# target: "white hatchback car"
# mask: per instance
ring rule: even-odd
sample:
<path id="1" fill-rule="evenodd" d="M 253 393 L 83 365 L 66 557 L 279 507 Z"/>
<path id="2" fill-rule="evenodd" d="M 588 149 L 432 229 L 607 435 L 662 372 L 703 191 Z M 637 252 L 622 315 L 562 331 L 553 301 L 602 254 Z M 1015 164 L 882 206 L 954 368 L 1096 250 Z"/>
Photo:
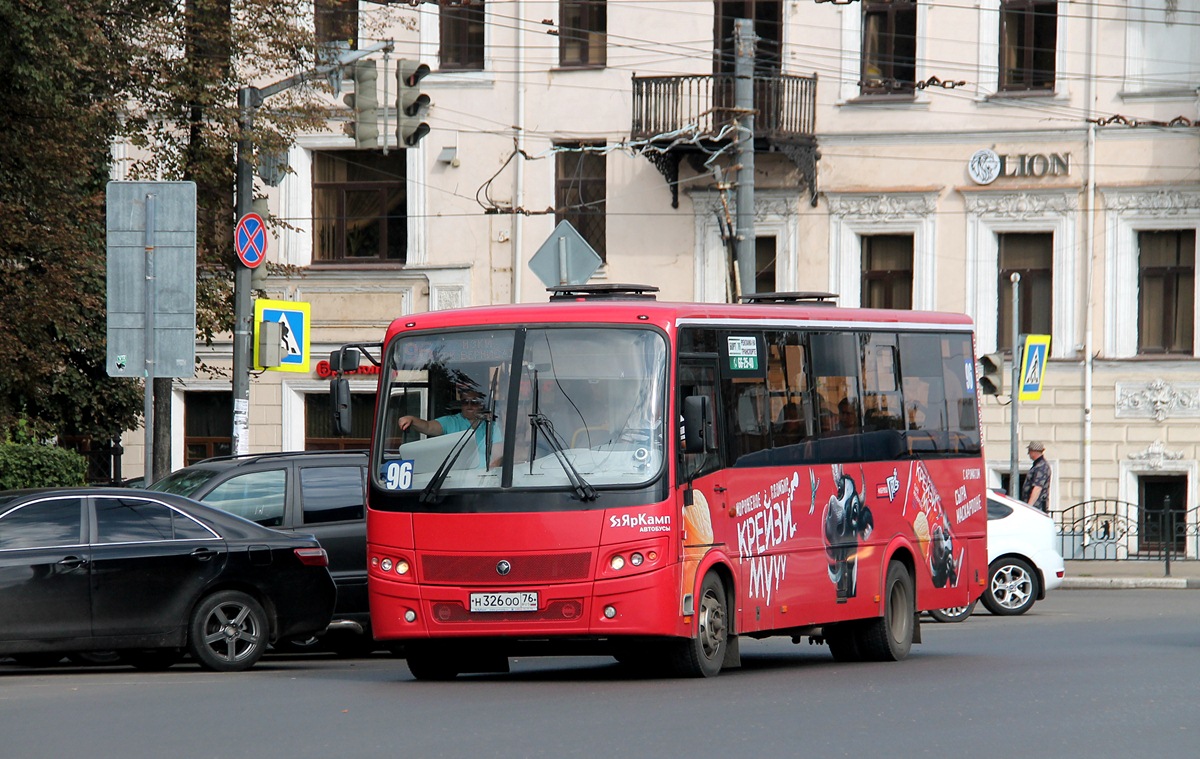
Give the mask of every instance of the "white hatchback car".
<path id="1" fill-rule="evenodd" d="M 1059 536 L 1053 520 L 1042 512 L 1001 493 L 989 492 L 987 507 L 988 531 L 987 539 L 989 567 L 987 587 L 980 599 L 991 613 L 1004 616 L 1024 614 L 1036 601 L 1044 598 L 1046 592 L 1060 587 L 1064 576 L 1064 561 L 1059 548 Z M 968 618 L 975 607 L 973 602 L 970 606 L 931 611 L 930 615 L 938 621 L 955 622 Z"/>

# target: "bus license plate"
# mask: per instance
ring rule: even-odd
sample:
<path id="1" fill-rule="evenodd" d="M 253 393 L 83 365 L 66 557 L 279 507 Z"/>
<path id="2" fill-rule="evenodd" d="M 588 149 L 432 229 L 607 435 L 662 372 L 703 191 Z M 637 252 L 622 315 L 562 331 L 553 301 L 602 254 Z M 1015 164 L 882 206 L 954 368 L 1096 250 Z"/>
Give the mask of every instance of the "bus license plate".
<path id="1" fill-rule="evenodd" d="M 476 593 L 470 594 L 470 612 L 479 612 L 538 611 L 538 592 L 523 591 L 521 592 L 498 592 Z"/>

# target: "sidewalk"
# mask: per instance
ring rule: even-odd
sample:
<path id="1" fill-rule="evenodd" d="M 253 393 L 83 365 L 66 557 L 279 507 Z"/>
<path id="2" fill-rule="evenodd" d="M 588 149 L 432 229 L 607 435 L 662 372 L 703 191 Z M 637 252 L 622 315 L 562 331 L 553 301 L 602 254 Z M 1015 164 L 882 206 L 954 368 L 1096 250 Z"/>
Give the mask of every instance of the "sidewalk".
<path id="1" fill-rule="evenodd" d="M 1170 565 L 1170 577 L 1165 574 L 1166 564 L 1162 561 L 1123 560 L 1119 561 L 1090 561 L 1068 560 L 1065 564 L 1065 574 L 1062 589 L 1116 589 L 1139 588 L 1200 589 L 1200 561 L 1195 560 L 1181 561 L 1172 561 Z"/>

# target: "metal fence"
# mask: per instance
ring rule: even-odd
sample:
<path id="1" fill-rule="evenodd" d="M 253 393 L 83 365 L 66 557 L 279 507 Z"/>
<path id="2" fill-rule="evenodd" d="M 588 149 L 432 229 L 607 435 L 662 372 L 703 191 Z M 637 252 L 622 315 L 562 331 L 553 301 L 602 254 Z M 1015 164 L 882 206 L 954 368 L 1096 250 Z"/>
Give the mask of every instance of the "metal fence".
<path id="1" fill-rule="evenodd" d="M 1059 527 L 1062 553 L 1065 560 L 1127 560 L 1164 562 L 1169 570 L 1171 561 L 1200 560 L 1200 533 L 1198 515 L 1199 508 L 1188 510 L 1171 508 L 1169 501 L 1158 508 L 1145 508 L 1137 504 L 1111 499 L 1098 499 L 1075 504 L 1063 510 L 1050 513 Z"/>

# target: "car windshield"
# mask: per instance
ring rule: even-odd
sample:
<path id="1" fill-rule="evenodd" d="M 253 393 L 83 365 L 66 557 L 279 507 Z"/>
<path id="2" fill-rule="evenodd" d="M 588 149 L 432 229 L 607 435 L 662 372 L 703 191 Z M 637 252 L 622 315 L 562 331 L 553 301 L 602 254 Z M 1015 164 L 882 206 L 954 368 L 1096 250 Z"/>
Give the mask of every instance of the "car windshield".
<path id="1" fill-rule="evenodd" d="M 583 501 L 594 498 L 596 488 L 642 484 L 656 476 L 663 466 L 666 345 L 660 333 L 648 329 L 616 327 L 516 327 L 508 329 L 416 334 L 395 340 L 386 358 L 378 433 L 383 444 L 376 447 L 373 471 L 380 486 L 391 491 L 411 491 L 429 503 L 454 490 L 560 489 Z"/>
<path id="2" fill-rule="evenodd" d="M 148 490 L 171 493 L 190 497 L 206 483 L 218 474 L 217 470 L 197 468 L 185 468 L 176 471 L 147 487 Z"/>

